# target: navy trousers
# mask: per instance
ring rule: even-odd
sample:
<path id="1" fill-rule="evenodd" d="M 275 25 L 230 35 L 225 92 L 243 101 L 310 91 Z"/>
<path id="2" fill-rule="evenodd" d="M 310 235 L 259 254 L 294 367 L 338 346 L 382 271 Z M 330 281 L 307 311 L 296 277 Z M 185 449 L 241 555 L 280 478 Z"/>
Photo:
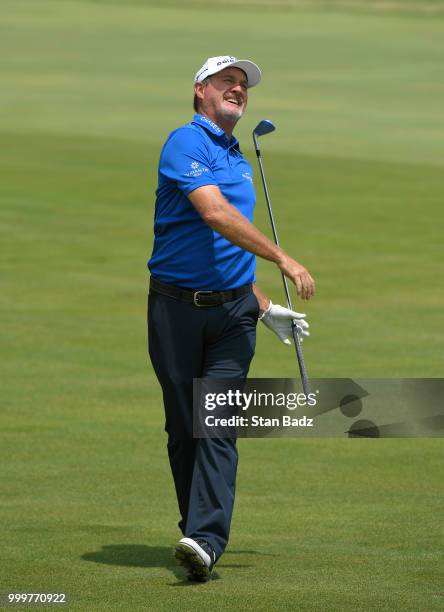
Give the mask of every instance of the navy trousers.
<path id="1" fill-rule="evenodd" d="M 254 353 L 259 306 L 253 292 L 219 306 L 198 307 L 155 292 L 151 290 L 148 299 L 148 330 L 149 352 L 154 369 L 163 391 L 166 424 L 165 429 L 168 434 L 168 454 L 176 491 L 181 518 L 179 526 L 184 536 L 204 539 L 212 545 L 218 557 L 222 554 L 228 541 L 235 494 L 235 483 L 238 457 L 235 439 L 193 439 L 193 378 L 205 377 L 224 378 L 246 378 Z"/>

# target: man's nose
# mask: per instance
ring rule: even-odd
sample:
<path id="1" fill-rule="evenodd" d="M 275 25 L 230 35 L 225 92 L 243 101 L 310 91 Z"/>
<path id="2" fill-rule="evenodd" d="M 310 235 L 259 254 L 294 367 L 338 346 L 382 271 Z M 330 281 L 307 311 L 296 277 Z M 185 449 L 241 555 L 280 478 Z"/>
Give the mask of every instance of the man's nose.
<path id="1" fill-rule="evenodd" d="M 243 89 L 241 83 L 234 83 L 230 89 L 230 91 L 237 93 L 243 93 Z"/>

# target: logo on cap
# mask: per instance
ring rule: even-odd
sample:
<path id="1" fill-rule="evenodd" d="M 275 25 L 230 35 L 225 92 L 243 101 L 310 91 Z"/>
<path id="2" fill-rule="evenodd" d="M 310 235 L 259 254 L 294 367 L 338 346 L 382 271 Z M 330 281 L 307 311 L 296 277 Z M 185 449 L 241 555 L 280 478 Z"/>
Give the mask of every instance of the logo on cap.
<path id="1" fill-rule="evenodd" d="M 238 59 L 232 56 L 228 56 L 227 58 L 217 62 L 216 65 L 219 66 L 223 64 L 236 62 L 237 60 Z"/>

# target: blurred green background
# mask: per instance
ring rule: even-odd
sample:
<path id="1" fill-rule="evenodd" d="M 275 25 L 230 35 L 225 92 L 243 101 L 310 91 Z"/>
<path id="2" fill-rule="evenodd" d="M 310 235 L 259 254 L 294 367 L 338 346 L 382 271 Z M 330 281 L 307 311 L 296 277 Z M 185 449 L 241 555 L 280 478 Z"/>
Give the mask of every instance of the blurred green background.
<path id="1" fill-rule="evenodd" d="M 312 335 L 303 345 L 309 374 L 319 377 L 442 377 L 444 94 L 444 2 L 401 1 L 311 2 L 250 0 L 218 2 L 1 0 L 0 45 L 0 147 L 2 372 L 2 516 L 4 528 L 0 590 L 67 591 L 74 609 L 192 609 L 203 605 L 226 609 L 377 610 L 442 610 L 441 560 L 436 521 L 442 507 L 442 448 L 439 440 L 241 440 L 239 482 L 231 545 L 218 570 L 220 580 L 186 589 L 171 561 L 170 545 L 177 539 L 175 499 L 166 457 L 161 394 L 146 355 L 146 262 L 151 250 L 153 208 L 159 150 L 168 133 L 192 117 L 192 79 L 208 55 L 231 54 L 258 62 L 264 72 L 262 84 L 250 92 L 249 109 L 235 132 L 256 174 L 258 227 L 271 234 L 251 143 L 251 130 L 262 117 L 272 119 L 278 130 L 262 142 L 262 153 L 282 246 L 308 267 L 317 281 L 318 295 L 308 304 L 294 303 L 308 314 Z M 261 327 L 251 374 L 258 377 L 297 376 L 294 354 Z M 258 262 L 259 283 L 275 302 L 283 302 L 280 277 L 273 264 Z"/>

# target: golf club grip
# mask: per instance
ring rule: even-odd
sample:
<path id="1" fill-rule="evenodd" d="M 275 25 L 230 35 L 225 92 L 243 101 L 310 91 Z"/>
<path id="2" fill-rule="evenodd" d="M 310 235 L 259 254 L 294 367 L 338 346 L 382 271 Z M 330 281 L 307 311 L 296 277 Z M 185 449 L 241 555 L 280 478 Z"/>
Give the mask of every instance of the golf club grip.
<path id="1" fill-rule="evenodd" d="M 299 336 L 297 332 L 296 325 L 293 324 L 292 327 L 293 338 L 301 377 L 303 389 L 306 396 L 310 393 L 310 387 L 304 359 L 300 340 Z"/>

